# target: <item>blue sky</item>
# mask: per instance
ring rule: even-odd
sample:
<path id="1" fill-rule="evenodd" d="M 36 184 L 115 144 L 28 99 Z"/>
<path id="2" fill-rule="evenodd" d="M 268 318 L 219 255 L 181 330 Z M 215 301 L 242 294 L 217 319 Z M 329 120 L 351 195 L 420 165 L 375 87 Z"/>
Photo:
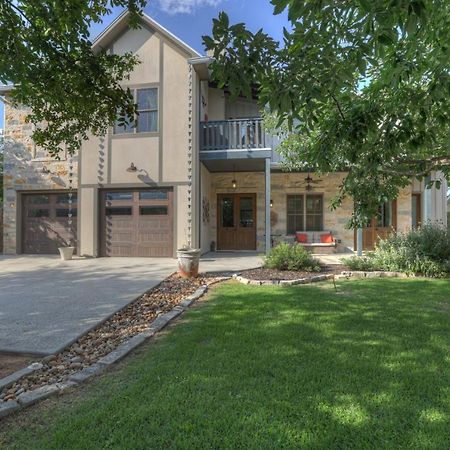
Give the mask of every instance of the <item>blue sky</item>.
<path id="1" fill-rule="evenodd" d="M 261 28 L 278 40 L 282 40 L 282 28 L 288 24 L 286 13 L 275 17 L 269 0 L 149 0 L 145 12 L 170 31 L 202 54 L 204 54 L 202 43 L 202 36 L 211 33 L 213 18 L 217 17 L 220 11 L 227 11 L 231 23 L 245 22 L 251 31 L 256 31 Z M 120 14 L 121 9 L 116 8 L 110 16 L 105 17 L 103 24 L 95 24 L 92 29 L 92 38 L 96 36 Z M 3 103 L 0 102 L 0 128 L 3 128 Z"/>

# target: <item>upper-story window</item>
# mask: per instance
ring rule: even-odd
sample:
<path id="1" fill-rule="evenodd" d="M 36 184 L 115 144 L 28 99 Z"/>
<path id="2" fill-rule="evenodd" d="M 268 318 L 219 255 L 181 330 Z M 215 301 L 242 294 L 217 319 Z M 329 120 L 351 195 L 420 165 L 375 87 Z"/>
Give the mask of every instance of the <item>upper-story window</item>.
<path id="1" fill-rule="evenodd" d="M 140 89 L 132 89 L 133 94 L 137 108 L 138 113 L 133 122 L 131 119 L 130 123 L 124 126 L 116 122 L 114 129 L 114 134 L 126 134 L 141 133 L 158 132 L 158 88 L 144 88 Z"/>

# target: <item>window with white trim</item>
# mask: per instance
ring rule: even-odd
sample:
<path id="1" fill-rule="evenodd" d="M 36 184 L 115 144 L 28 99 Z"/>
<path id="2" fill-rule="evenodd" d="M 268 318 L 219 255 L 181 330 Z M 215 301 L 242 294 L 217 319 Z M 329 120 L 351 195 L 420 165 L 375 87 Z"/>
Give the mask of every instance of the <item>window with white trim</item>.
<path id="1" fill-rule="evenodd" d="M 140 88 L 138 89 L 132 89 L 134 99 L 137 106 L 137 114 L 134 120 L 128 117 L 127 124 L 121 123 L 117 119 L 114 129 L 114 134 L 124 134 L 145 133 L 158 132 L 158 88 Z"/>

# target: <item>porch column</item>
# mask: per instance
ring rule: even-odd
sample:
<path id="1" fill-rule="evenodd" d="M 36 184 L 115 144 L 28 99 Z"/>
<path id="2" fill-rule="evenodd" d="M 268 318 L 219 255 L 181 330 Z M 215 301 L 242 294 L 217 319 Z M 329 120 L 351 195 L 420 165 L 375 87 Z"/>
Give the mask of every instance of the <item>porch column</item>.
<path id="1" fill-rule="evenodd" d="M 357 231 L 357 256 L 362 256 L 363 248 L 363 230 L 362 228 L 358 228 Z"/>
<path id="2" fill-rule="evenodd" d="M 268 254 L 271 248 L 271 230 L 270 211 L 271 183 L 271 158 L 265 158 L 265 244 L 266 254 Z"/>

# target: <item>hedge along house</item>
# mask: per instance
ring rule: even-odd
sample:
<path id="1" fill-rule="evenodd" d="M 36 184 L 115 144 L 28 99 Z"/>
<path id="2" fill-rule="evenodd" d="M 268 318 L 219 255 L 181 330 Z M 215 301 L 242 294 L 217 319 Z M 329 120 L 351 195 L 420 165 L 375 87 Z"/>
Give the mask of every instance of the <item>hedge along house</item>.
<path id="1" fill-rule="evenodd" d="M 340 172 L 319 177 L 314 174 L 282 172 L 276 150 L 276 140 L 266 135 L 256 100 L 230 98 L 226 90 L 219 90 L 210 80 L 208 66 L 211 60 L 199 54 L 147 16 L 143 16 L 141 29 L 129 29 L 125 12 L 94 41 L 94 51 L 101 48 L 115 53 L 132 52 L 138 55 L 140 62 L 124 85 L 132 89 L 139 112 L 135 127 L 112 127 L 104 138 L 90 138 L 73 159 L 63 152 L 60 162 L 48 158 L 44 149 L 36 148 L 31 139 L 32 127 L 25 123 L 26 107 L 12 108 L 8 102 L 9 87 L 1 87 L 5 102 L 4 253 L 57 253 L 57 247 L 68 241 L 76 243 L 80 256 L 174 256 L 177 248 L 187 244 L 201 248 L 204 253 L 212 249 L 263 251 L 277 241 L 292 240 L 296 231 L 308 231 L 313 238 L 326 231 L 331 231 L 338 245 L 327 250 L 345 252 L 355 248 L 355 232 L 346 228 L 353 206 L 349 198 L 339 210 L 331 211 L 328 207 L 344 175 Z M 429 220 L 438 222 L 446 220 L 446 188 L 426 190 L 423 183 L 415 182 L 401 192 L 396 201 L 380 206 L 380 214 L 363 233 L 365 248 L 371 248 L 379 237 L 395 230 L 404 230 Z M 75 221 L 69 230 L 67 215 L 70 165 L 73 173 L 73 184 L 77 191 L 74 206 Z"/>

